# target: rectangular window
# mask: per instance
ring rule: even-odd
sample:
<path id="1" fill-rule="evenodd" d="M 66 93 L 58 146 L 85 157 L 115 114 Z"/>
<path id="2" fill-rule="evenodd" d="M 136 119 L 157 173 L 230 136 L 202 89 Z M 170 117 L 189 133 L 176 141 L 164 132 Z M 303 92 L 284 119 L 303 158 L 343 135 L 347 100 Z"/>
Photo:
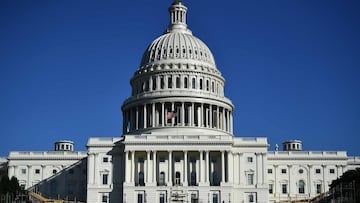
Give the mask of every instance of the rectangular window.
<path id="1" fill-rule="evenodd" d="M 102 179 L 102 183 L 105 185 L 109 184 L 108 183 L 108 174 L 103 174 Z"/>
<path id="2" fill-rule="evenodd" d="M 254 181 L 254 174 L 248 174 L 248 179 L 247 177 L 248 183 L 248 185 L 253 185 Z"/>
<path id="3" fill-rule="evenodd" d="M 103 157 L 103 162 L 106 163 L 110 160 L 109 159 L 108 157 Z"/>
<path id="4" fill-rule="evenodd" d="M 26 174 L 26 169 L 21 169 L 21 173 L 24 174 Z"/>
<path id="5" fill-rule="evenodd" d="M 35 174 L 40 174 L 40 169 L 35 169 Z"/>
<path id="6" fill-rule="evenodd" d="M 165 195 L 164 194 L 160 194 L 159 203 L 165 203 Z"/>
<path id="7" fill-rule="evenodd" d="M 139 203 L 143 203 L 143 194 L 139 193 L 138 196 L 138 201 L 137 202 Z"/>
<path id="8" fill-rule="evenodd" d="M 282 174 L 286 174 L 287 170 L 285 169 L 281 169 L 281 172 Z"/>
<path id="9" fill-rule="evenodd" d="M 273 184 L 269 184 L 269 194 L 273 194 Z"/>
<path id="10" fill-rule="evenodd" d="M 316 174 L 320 174 L 321 172 L 321 170 L 320 169 L 316 169 L 315 172 Z"/>
<path id="11" fill-rule="evenodd" d="M 104 194 L 102 196 L 102 203 L 108 203 L 108 196 Z"/>
<path id="12" fill-rule="evenodd" d="M 248 157 L 247 159 L 249 163 L 253 162 L 253 158 L 252 157 Z"/>
<path id="13" fill-rule="evenodd" d="M 215 193 L 214 192 L 213 196 L 212 200 L 213 199 L 212 203 L 219 203 L 218 200 L 218 195 L 219 194 Z"/>
<path id="14" fill-rule="evenodd" d="M 282 184 L 282 193 L 285 194 L 287 193 L 287 184 Z"/>
<path id="15" fill-rule="evenodd" d="M 335 172 L 335 169 L 331 169 L 328 171 L 332 174 L 336 173 Z"/>
<path id="16" fill-rule="evenodd" d="M 248 197 L 248 202 L 254 202 L 254 195 L 253 194 L 249 194 Z"/>
<path id="17" fill-rule="evenodd" d="M 191 203 L 198 203 L 198 199 L 196 194 L 191 194 Z"/>
<path id="18" fill-rule="evenodd" d="M 272 169 L 268 169 L 268 174 L 272 174 Z"/>
<path id="19" fill-rule="evenodd" d="M 322 185 L 320 184 L 316 184 L 316 193 L 319 194 L 321 193 L 321 189 Z"/>

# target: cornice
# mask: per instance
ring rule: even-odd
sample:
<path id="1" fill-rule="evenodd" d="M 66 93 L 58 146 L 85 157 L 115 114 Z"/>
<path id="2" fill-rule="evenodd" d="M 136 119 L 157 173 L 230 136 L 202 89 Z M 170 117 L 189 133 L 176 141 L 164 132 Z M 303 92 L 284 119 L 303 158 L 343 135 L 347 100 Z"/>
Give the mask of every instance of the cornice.
<path id="1" fill-rule="evenodd" d="M 297 157 L 293 156 L 285 157 L 271 157 L 267 156 L 267 160 L 270 161 L 276 161 L 280 160 L 285 161 L 283 160 L 288 161 L 305 160 L 338 160 L 336 161 L 340 160 L 345 161 L 347 160 L 347 158 L 341 157 Z"/>

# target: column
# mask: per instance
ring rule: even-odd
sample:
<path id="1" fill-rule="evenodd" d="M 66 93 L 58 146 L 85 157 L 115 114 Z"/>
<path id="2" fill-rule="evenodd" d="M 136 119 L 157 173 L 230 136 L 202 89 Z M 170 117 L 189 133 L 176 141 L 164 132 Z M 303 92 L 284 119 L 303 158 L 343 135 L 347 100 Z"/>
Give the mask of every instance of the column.
<path id="1" fill-rule="evenodd" d="M 210 166 L 209 161 L 209 151 L 206 151 L 206 164 L 205 168 L 206 172 L 205 173 L 206 177 L 205 178 L 205 182 L 208 183 L 209 181 L 209 164 Z"/>
<path id="2" fill-rule="evenodd" d="M 172 176 L 173 178 L 172 173 L 172 151 L 168 151 L 168 156 L 169 154 L 168 160 L 169 164 L 168 162 L 168 170 L 169 168 L 168 175 L 168 186 L 172 186 Z"/>
<path id="3" fill-rule="evenodd" d="M 144 123 L 143 128 L 147 128 L 147 104 L 144 104 L 143 109 L 143 121 Z"/>
<path id="4" fill-rule="evenodd" d="M 233 114 L 232 116 L 233 112 L 231 110 L 230 115 L 230 129 L 229 127 L 230 131 L 229 131 L 232 135 L 233 131 Z"/>
<path id="5" fill-rule="evenodd" d="M 135 171 L 135 151 L 131 151 L 131 173 L 130 182 L 133 183 L 134 183 Z"/>
<path id="6" fill-rule="evenodd" d="M 323 184 L 322 192 L 323 192 L 327 191 L 327 187 L 328 183 L 327 185 L 326 181 L 327 183 L 325 175 L 326 171 L 326 165 L 322 165 L 322 170 L 323 178 L 323 182 L 322 186 Z"/>
<path id="7" fill-rule="evenodd" d="M 256 184 L 259 185 L 260 183 L 260 175 L 261 169 L 260 162 L 261 164 L 260 157 L 260 153 L 255 153 L 256 157 Z"/>
<path id="8" fill-rule="evenodd" d="M 174 126 L 175 120 L 174 116 L 172 119 L 171 117 L 171 126 Z M 171 111 L 172 111 L 176 110 L 174 108 L 174 102 L 172 102 L 171 105 Z M 176 113 L 177 113 L 177 112 L 176 111 Z"/>
<path id="9" fill-rule="evenodd" d="M 216 118 L 217 116 L 216 127 L 218 129 L 220 129 L 221 125 L 220 127 L 220 110 L 219 112 L 220 109 L 218 105 L 217 108 L 216 116 L 217 114 Z"/>
<path id="10" fill-rule="evenodd" d="M 239 176 L 240 180 L 239 179 L 240 185 L 244 185 L 244 181 L 245 179 L 244 174 L 245 176 L 244 169 L 244 165 L 243 161 L 244 157 L 243 153 L 240 153 L 239 156 L 239 172 L 240 172 Z"/>
<path id="11" fill-rule="evenodd" d="M 233 179 L 233 183 L 236 185 L 239 185 L 240 184 L 240 180 L 239 182 L 240 178 L 239 178 L 241 171 L 240 173 L 239 164 L 239 153 L 235 152 L 233 155 L 233 161 L 234 159 L 233 166 L 234 166 L 233 173 L 233 178 L 235 177 L 239 177 L 235 179 Z M 237 173 L 238 175 L 235 174 Z"/>
<path id="12" fill-rule="evenodd" d="M 182 126 L 185 126 L 185 117 L 184 119 L 185 115 L 185 109 L 184 102 L 182 102 L 181 105 L 182 105 L 181 108 L 181 120 Z"/>
<path id="13" fill-rule="evenodd" d="M 199 163 L 199 169 L 200 175 L 199 173 L 200 177 L 199 182 L 200 183 L 204 182 L 204 172 L 203 157 L 203 151 L 199 151 L 200 158 Z"/>
<path id="14" fill-rule="evenodd" d="M 313 175 L 312 167 L 313 167 L 312 165 L 308 165 L 308 173 L 309 179 L 308 184 L 308 188 L 310 196 L 312 196 L 313 180 L 312 173 Z"/>
<path id="15" fill-rule="evenodd" d="M 226 111 L 227 118 L 225 119 L 227 119 L 226 130 L 228 132 L 230 132 L 230 117 L 229 119 L 230 115 L 229 110 Z"/>
<path id="16" fill-rule="evenodd" d="M 155 118 L 156 112 L 156 108 L 155 110 L 156 104 L 154 103 L 152 103 L 152 126 L 153 128 L 156 127 L 156 123 L 157 125 L 156 120 L 156 116 Z"/>
<path id="17" fill-rule="evenodd" d="M 150 182 L 151 171 L 150 170 L 150 162 L 149 164 L 150 160 L 150 151 L 146 151 L 147 155 L 147 159 L 146 162 L 147 160 L 146 169 L 146 183 Z"/>
<path id="18" fill-rule="evenodd" d="M 213 128 L 214 127 L 213 124 L 213 109 L 211 103 L 209 106 L 209 126 L 207 127 Z"/>
<path id="19" fill-rule="evenodd" d="M 30 170 L 32 170 L 32 166 L 31 165 L 27 165 L 28 174 L 27 187 L 31 187 L 32 185 L 32 181 L 33 183 L 32 178 L 33 171 Z"/>
<path id="20" fill-rule="evenodd" d="M 98 154 L 94 154 L 94 178 L 93 176 L 94 180 L 94 184 L 98 184 L 99 180 L 98 182 L 99 178 L 99 171 L 98 169 L 99 165 Z"/>
<path id="21" fill-rule="evenodd" d="M 151 77 L 153 76 L 149 77 L 149 91 L 153 91 L 153 77 Z"/>
<path id="22" fill-rule="evenodd" d="M 191 108 L 191 114 L 189 111 L 189 122 L 191 126 L 195 126 L 195 105 L 193 102 Z"/>
<path id="23" fill-rule="evenodd" d="M 153 173 L 152 182 L 156 184 L 157 180 L 157 177 L 156 179 L 157 175 L 157 152 L 155 151 L 153 151 Z"/>
<path id="24" fill-rule="evenodd" d="M 266 167 L 267 165 L 265 163 L 266 158 L 267 160 L 266 155 L 266 153 L 262 153 L 261 155 L 262 167 L 263 171 L 262 169 L 262 179 L 261 183 L 262 185 L 266 184 L 266 179 L 267 169 L 266 171 L 267 167 Z"/>
<path id="25" fill-rule="evenodd" d="M 183 183 L 184 181 L 184 186 L 188 186 L 188 162 L 187 155 L 187 151 L 184 151 L 184 179 Z"/>
<path id="26" fill-rule="evenodd" d="M 160 111 L 162 112 L 161 115 L 162 123 L 162 127 L 166 126 L 165 125 L 165 120 L 166 114 L 165 113 L 164 102 L 162 102 L 161 105 L 162 110 Z"/>
<path id="27" fill-rule="evenodd" d="M 199 118 L 200 123 L 199 127 L 204 127 L 204 117 L 203 119 L 204 111 L 204 105 L 205 104 L 201 103 L 200 113 Z"/>
<path id="28" fill-rule="evenodd" d="M 225 151 L 221 151 L 221 155 L 222 167 L 221 165 L 222 169 L 222 175 L 221 184 L 225 183 Z"/>
<path id="29" fill-rule="evenodd" d="M 225 116 L 226 110 L 223 106 L 222 117 L 222 122 L 223 122 L 222 126 L 222 130 L 226 130 L 226 121 Z"/>
<path id="30" fill-rule="evenodd" d="M 135 129 L 138 130 L 139 128 L 139 109 L 137 106 L 136 109 L 135 121 L 136 125 L 135 123 Z"/>
<path id="31" fill-rule="evenodd" d="M 189 106 L 187 108 L 188 115 L 187 113 L 188 117 L 187 115 L 188 119 L 188 124 L 186 125 L 190 126 L 193 126 L 193 122 L 192 119 L 193 121 L 192 116 L 192 108 L 193 107 Z"/>
<path id="32" fill-rule="evenodd" d="M 292 165 L 287 165 L 288 167 L 288 172 L 287 170 L 288 174 L 288 178 L 289 180 L 288 189 L 289 189 L 288 193 L 290 198 L 291 198 L 292 190 L 291 192 L 292 187 L 291 174 L 291 169 Z"/>
<path id="33" fill-rule="evenodd" d="M 227 151 L 227 155 L 228 165 L 227 169 L 228 171 L 228 178 L 227 182 L 229 183 L 233 183 L 233 156 L 231 151 Z"/>
<path id="34" fill-rule="evenodd" d="M 274 187 L 273 185 L 274 189 L 274 192 L 273 192 L 275 196 L 277 196 L 277 192 L 278 190 L 277 185 L 278 187 L 278 182 L 279 182 L 277 178 L 277 169 L 278 165 L 274 165 Z"/>
<path id="35" fill-rule="evenodd" d="M 93 171 L 94 167 L 94 154 L 92 153 L 88 153 L 88 161 L 87 165 L 88 171 L 88 178 L 89 184 L 94 184 L 94 169 Z"/>

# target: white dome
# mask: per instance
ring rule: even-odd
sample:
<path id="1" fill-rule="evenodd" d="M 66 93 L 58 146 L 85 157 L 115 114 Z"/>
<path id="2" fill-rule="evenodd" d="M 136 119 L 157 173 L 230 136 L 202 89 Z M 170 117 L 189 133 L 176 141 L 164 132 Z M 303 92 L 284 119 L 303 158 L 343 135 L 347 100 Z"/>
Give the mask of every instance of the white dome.
<path id="1" fill-rule="evenodd" d="M 189 63 L 194 63 L 196 64 L 200 62 L 215 67 L 215 63 L 214 58 L 210 50 L 205 43 L 190 33 L 185 32 L 171 31 L 159 37 L 152 42 L 148 47 L 143 55 L 141 63 L 140 68 L 150 65 L 158 63 L 163 63 L 166 61 L 174 61 L 185 60 Z"/>
<path id="2" fill-rule="evenodd" d="M 174 2 L 169 9 L 170 15 L 170 22 L 169 26 L 163 35 L 154 40 L 148 47 L 144 53 L 141 62 L 140 69 L 148 67 L 155 64 L 181 64 L 179 63 L 185 64 L 202 65 L 210 67 L 216 69 L 214 58 L 210 50 L 205 43 L 196 37 L 192 35 L 192 33 L 188 28 L 187 30 L 186 17 L 187 7 L 182 4 L 181 1 L 174 1 Z"/>

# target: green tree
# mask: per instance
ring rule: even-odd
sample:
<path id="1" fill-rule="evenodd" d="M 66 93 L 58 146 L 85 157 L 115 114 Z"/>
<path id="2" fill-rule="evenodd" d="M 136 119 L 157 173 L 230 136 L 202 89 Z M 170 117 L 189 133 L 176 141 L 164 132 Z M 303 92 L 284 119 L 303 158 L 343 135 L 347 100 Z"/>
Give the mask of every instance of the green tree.
<path id="1" fill-rule="evenodd" d="M 13 194 L 15 196 L 20 193 L 21 189 L 19 185 L 19 183 L 17 178 L 13 176 L 10 180 L 9 189 L 10 194 Z"/>
<path id="2" fill-rule="evenodd" d="M 0 194 L 5 194 L 9 192 L 9 189 L 10 181 L 7 175 L 3 175 L 2 179 L 1 177 L 0 186 Z"/>

